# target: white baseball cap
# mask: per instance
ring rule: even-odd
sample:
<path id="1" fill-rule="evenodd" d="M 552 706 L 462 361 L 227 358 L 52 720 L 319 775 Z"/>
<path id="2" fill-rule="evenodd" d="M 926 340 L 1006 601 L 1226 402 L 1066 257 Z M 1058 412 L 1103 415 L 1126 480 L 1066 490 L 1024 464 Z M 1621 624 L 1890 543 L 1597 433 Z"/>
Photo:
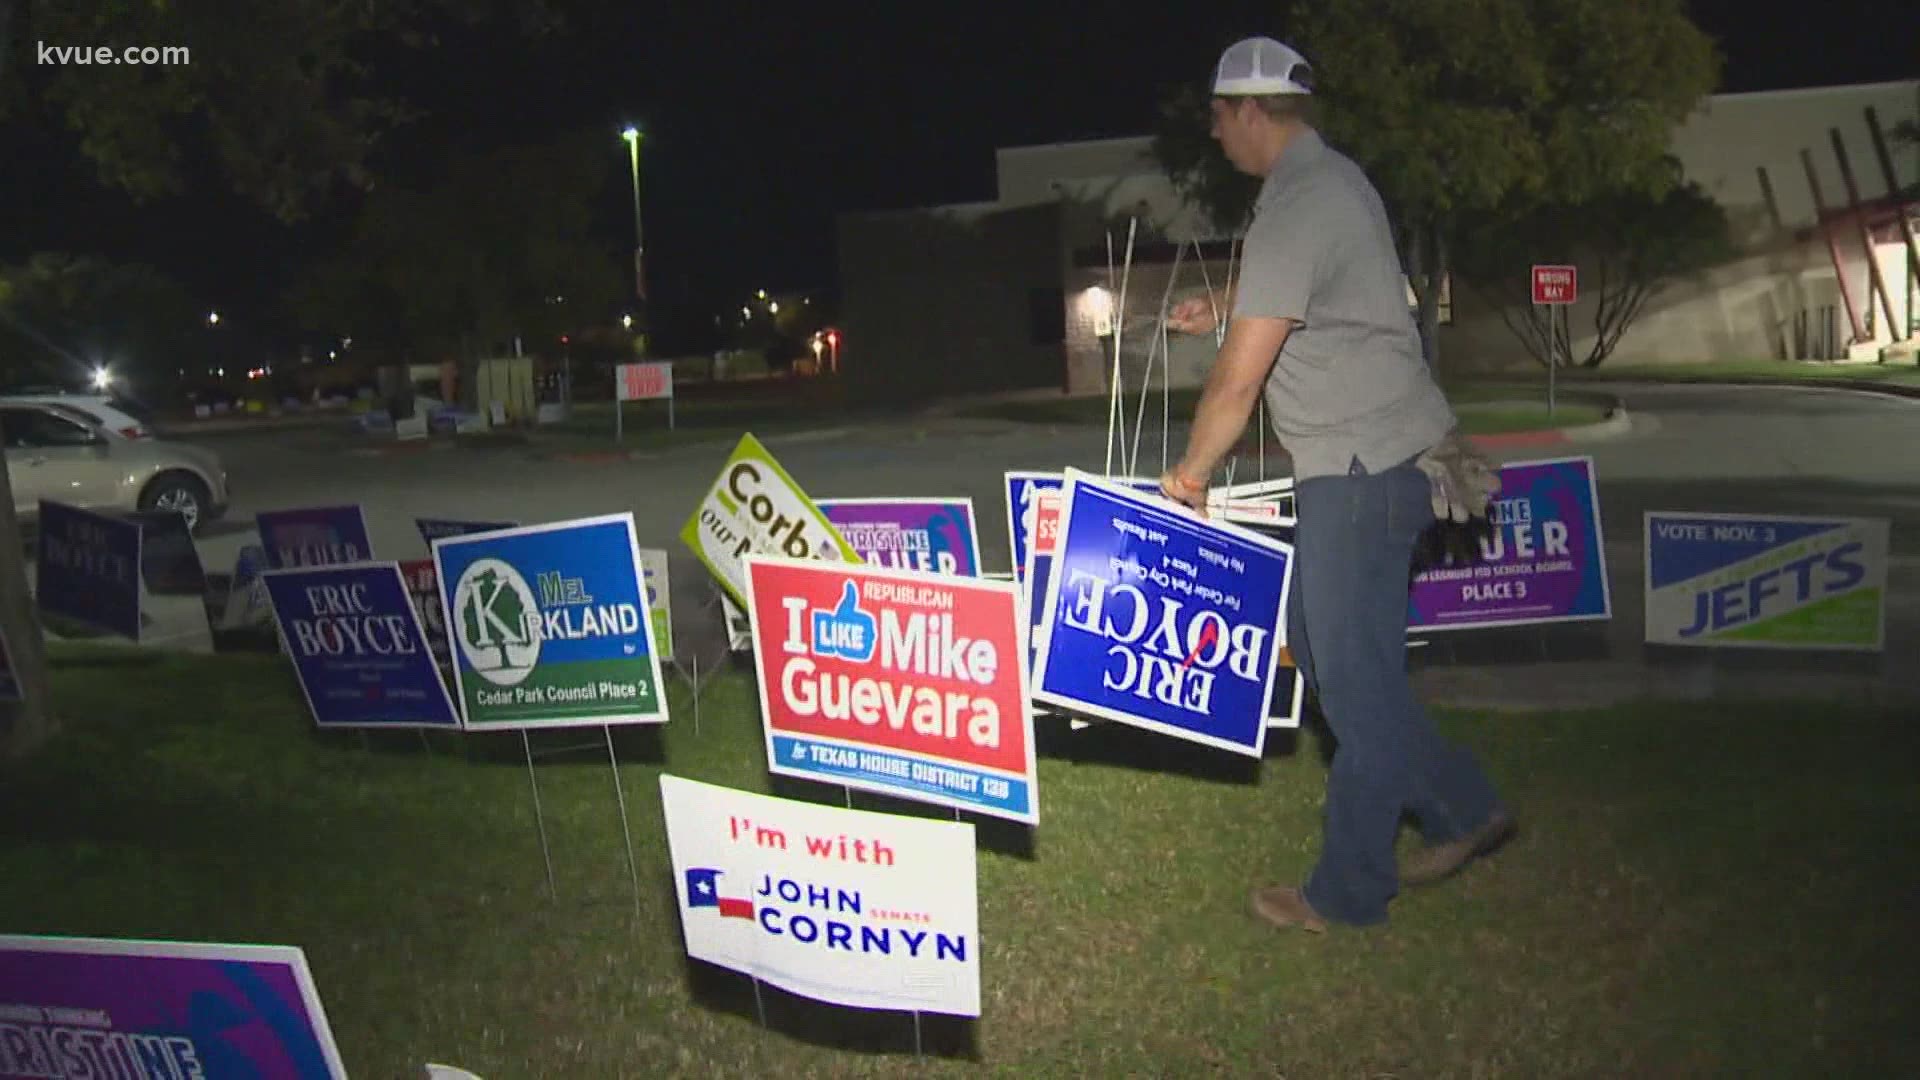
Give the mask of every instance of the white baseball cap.
<path id="1" fill-rule="evenodd" d="M 1225 50 L 1218 63 L 1212 89 L 1214 96 L 1296 94 L 1311 95 L 1313 87 L 1312 69 L 1305 57 L 1288 45 L 1268 37 L 1251 37 L 1235 43 Z"/>

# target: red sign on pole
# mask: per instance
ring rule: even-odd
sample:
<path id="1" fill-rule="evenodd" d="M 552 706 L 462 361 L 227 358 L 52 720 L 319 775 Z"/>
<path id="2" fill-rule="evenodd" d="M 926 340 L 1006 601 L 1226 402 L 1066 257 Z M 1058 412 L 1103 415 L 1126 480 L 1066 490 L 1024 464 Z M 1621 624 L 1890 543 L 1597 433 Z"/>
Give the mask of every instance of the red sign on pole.
<path id="1" fill-rule="evenodd" d="M 669 361 L 620 364 L 617 368 L 617 388 L 619 401 L 649 400 L 673 397 L 672 365 Z"/>
<path id="2" fill-rule="evenodd" d="M 1536 305 L 1571 305 L 1577 301 L 1577 268 L 1570 265 L 1533 265 L 1531 277 L 1532 287 L 1532 303 Z"/>

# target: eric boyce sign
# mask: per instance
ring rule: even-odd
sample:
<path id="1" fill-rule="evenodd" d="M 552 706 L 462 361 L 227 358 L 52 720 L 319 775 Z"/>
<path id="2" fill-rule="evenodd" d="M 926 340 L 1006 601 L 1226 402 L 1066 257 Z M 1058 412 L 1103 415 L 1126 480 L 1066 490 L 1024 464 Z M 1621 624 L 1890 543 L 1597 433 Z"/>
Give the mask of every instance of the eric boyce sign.
<path id="1" fill-rule="evenodd" d="M 817 505 L 864 562 L 869 565 L 970 577 L 981 575 L 974 510 L 970 499 L 874 499 L 820 500 Z"/>
<path id="2" fill-rule="evenodd" d="M 1008 583 L 751 555 L 747 561 L 753 644 L 770 771 L 1033 823 L 1037 820 L 1034 749 L 1015 585 Z"/>
<path id="3" fill-rule="evenodd" d="M 0 1077 L 273 1077 L 294 1080 L 343 1080 L 347 1076 L 302 950 L 290 947 L 0 935 Z"/>
<path id="4" fill-rule="evenodd" d="M 1890 525 L 1886 519 L 1820 518 L 1793 516 L 1649 512 L 1644 516 L 1646 563 L 1645 641 L 1654 645 L 1876 650 L 1883 648 Z"/>
<path id="5" fill-rule="evenodd" d="M 743 559 L 750 554 L 768 554 L 856 563 L 861 559 L 824 514 L 751 434 L 744 435 L 712 487 L 681 531 L 681 539 L 708 568 L 726 595 L 742 608 L 748 606 Z"/>
<path id="6" fill-rule="evenodd" d="M 1592 458 L 1582 457 L 1505 464 L 1500 470 L 1500 491 L 1487 508 L 1491 533 L 1480 538 L 1472 562 L 1450 561 L 1416 574 L 1409 595 L 1409 630 L 1420 631 L 1541 624 L 1611 618 L 1600 514 Z"/>
<path id="7" fill-rule="evenodd" d="M 754 977 L 800 995 L 837 1005 L 977 1017 L 980 1012 L 980 966 L 974 826 L 970 823 L 932 820 L 791 801 L 662 775 L 659 783 L 686 950 L 691 957 Z"/>
<path id="8" fill-rule="evenodd" d="M 1064 496 L 1061 542 L 1042 608 L 1043 635 L 1035 665 L 1035 698 L 1044 703 L 1255 757 L 1263 752 L 1293 559 L 1289 545 L 1231 525 L 1204 520 L 1157 497 L 1145 496 L 1070 470 Z"/>
<path id="9" fill-rule="evenodd" d="M 143 532 L 139 524 L 44 500 L 40 504 L 35 592 L 40 611 L 70 618 L 90 626 L 139 641 L 143 622 L 141 609 Z"/>
<path id="10" fill-rule="evenodd" d="M 471 730 L 663 722 L 668 719 L 658 651 L 653 639 L 632 515 L 618 514 L 436 540 L 433 548 L 463 721 Z"/>
<path id="11" fill-rule="evenodd" d="M 457 727 L 459 722 L 397 564 L 375 563 L 269 571 L 264 575 L 278 627 L 318 726 L 411 727 Z"/>

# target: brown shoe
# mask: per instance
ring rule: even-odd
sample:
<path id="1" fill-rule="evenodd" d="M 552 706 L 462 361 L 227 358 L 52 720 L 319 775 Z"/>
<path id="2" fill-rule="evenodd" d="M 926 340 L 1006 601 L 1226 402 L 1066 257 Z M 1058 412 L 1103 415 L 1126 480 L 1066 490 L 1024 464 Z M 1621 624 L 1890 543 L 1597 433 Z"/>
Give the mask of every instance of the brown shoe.
<path id="1" fill-rule="evenodd" d="M 1470 860 L 1489 854 L 1505 843 L 1515 833 L 1515 823 L 1507 811 L 1496 811 L 1483 825 L 1457 840 L 1427 847 L 1409 856 L 1400 870 L 1399 878 L 1402 885 L 1417 886 L 1438 882 L 1455 873 Z"/>
<path id="2" fill-rule="evenodd" d="M 1255 916 L 1277 928 L 1297 927 L 1315 933 L 1324 933 L 1329 925 L 1312 908 L 1298 888 L 1274 885 L 1254 889 L 1251 898 L 1251 909 Z"/>

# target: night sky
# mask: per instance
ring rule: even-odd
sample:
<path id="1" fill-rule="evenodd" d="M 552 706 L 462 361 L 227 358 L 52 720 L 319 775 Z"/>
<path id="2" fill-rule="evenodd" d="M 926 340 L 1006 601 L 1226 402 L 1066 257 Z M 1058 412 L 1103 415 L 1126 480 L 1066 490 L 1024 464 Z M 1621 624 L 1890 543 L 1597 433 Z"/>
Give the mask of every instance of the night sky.
<path id="1" fill-rule="evenodd" d="M 510 141 L 581 127 L 604 126 L 613 169 L 601 213 L 612 252 L 630 252 L 632 223 L 621 124 L 636 120 L 648 131 L 642 162 L 650 281 L 663 313 L 678 308 L 682 324 L 703 325 L 754 290 L 825 290 L 834 286 L 834 213 L 992 198 L 994 147 L 1144 133 L 1163 89 L 1177 81 L 1204 82 L 1221 47 L 1248 33 L 1286 37 L 1278 2 L 1165 5 L 1148 15 L 1131 5 L 875 6 L 878 11 L 824 5 L 564 4 L 572 26 L 556 39 L 530 42 L 497 36 L 454 40 L 406 72 L 406 86 L 434 114 L 415 137 L 446 130 Z M 264 318 L 296 269 L 338 236 L 350 205 L 335 206 L 305 228 L 283 229 L 212 183 L 163 206 L 140 208 L 92 183 L 59 132 L 22 131 L 0 130 L 5 225 L 0 255 L 12 259 L 38 249 L 89 251 L 159 264 L 213 307 Z M 1916 77 L 1920 69 L 1920 4 L 1887 0 L 1763 6 L 1748 0 L 1707 0 L 1692 4 L 1695 20 L 1719 39 L 1726 61 L 1722 92 Z M 662 346 L 694 349 L 711 344 L 669 332 Z"/>

